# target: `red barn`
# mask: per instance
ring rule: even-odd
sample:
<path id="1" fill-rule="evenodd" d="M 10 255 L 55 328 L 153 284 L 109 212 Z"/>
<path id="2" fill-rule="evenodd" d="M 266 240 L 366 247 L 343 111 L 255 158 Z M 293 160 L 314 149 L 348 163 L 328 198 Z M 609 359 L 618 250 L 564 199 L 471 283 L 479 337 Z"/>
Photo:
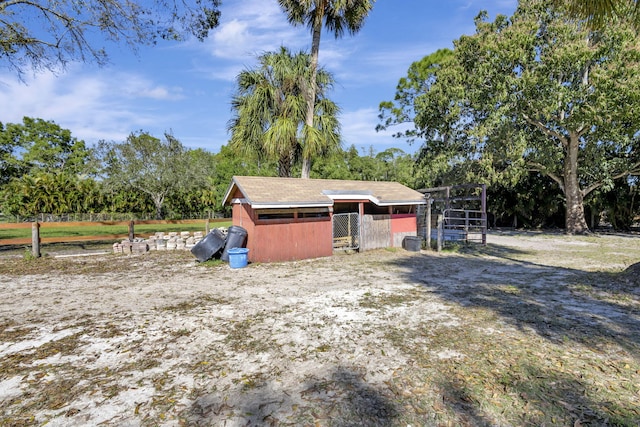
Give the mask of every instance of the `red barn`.
<path id="1" fill-rule="evenodd" d="M 247 230 L 247 245 L 250 262 L 286 261 L 329 256 L 336 250 L 366 250 L 385 247 L 401 247 L 405 236 L 416 236 L 417 230 L 416 211 L 417 206 L 425 203 L 424 195 L 401 184 L 393 182 L 381 182 L 263 177 L 234 176 L 222 204 L 232 206 L 233 225 L 242 227 Z"/>

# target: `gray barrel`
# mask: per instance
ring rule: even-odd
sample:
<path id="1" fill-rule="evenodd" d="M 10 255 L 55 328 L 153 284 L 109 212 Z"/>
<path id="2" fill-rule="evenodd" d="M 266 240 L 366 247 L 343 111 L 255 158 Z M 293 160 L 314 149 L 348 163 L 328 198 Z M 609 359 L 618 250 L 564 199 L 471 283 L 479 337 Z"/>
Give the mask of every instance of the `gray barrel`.
<path id="1" fill-rule="evenodd" d="M 226 243 L 222 254 L 220 258 L 222 260 L 228 262 L 229 260 L 228 250 L 234 248 L 244 248 L 246 243 L 247 234 L 247 230 L 242 227 L 238 226 L 230 226 L 228 229 Z"/>
<path id="2" fill-rule="evenodd" d="M 421 250 L 422 241 L 421 237 L 417 236 L 405 236 L 403 242 L 403 248 L 409 251 L 417 252 Z"/>

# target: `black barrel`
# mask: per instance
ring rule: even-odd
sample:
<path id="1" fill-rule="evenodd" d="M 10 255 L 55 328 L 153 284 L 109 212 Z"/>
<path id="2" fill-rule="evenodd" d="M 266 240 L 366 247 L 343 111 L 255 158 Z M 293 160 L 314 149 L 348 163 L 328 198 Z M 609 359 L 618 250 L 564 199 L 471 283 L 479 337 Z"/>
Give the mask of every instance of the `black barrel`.
<path id="1" fill-rule="evenodd" d="M 191 249 L 192 254 L 196 257 L 199 262 L 204 262 L 214 257 L 217 253 L 221 251 L 225 244 L 225 236 L 219 229 L 214 229 L 209 233 Z"/>
<path id="2" fill-rule="evenodd" d="M 228 229 L 226 243 L 222 254 L 220 259 L 227 262 L 229 261 L 228 250 L 234 248 L 244 248 L 245 246 L 247 235 L 247 230 L 242 227 L 238 226 L 230 226 Z"/>

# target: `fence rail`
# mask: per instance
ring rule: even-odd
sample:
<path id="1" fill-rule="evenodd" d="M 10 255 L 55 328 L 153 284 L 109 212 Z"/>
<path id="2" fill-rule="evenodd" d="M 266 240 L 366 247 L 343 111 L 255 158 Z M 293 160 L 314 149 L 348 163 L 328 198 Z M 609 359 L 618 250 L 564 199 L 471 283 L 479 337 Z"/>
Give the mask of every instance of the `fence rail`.
<path id="1" fill-rule="evenodd" d="M 133 220 L 137 221 L 150 220 L 157 220 L 156 213 L 141 213 L 129 212 L 127 213 L 70 213 L 60 214 L 42 213 L 35 215 L 28 216 L 12 215 L 4 215 L 0 212 L 0 219 L 4 222 L 18 223 L 47 222 L 90 222 L 113 221 L 128 221 Z M 196 220 L 217 219 L 224 218 L 224 213 L 208 211 L 210 212 L 192 212 L 180 213 L 168 216 L 174 220 Z"/>
<path id="2" fill-rule="evenodd" d="M 130 221 L 110 221 L 88 222 L 39 222 L 17 223 L 4 223 L 0 224 L 0 230 L 19 229 L 29 228 L 33 230 L 31 238 L 18 238 L 0 239 L 0 246 L 33 244 L 36 237 L 39 243 L 59 243 L 85 241 L 97 241 L 116 240 L 131 237 L 134 233 L 134 225 L 174 224 L 194 224 L 203 223 L 207 231 L 210 227 L 210 223 L 230 222 L 228 218 L 219 218 L 217 219 L 181 220 L 152 220 Z M 115 233 L 95 235 L 73 235 L 49 237 L 40 237 L 39 232 L 40 228 L 102 227 L 104 226 L 125 226 L 129 227 L 128 233 Z M 38 233 L 37 238 L 33 233 Z"/>

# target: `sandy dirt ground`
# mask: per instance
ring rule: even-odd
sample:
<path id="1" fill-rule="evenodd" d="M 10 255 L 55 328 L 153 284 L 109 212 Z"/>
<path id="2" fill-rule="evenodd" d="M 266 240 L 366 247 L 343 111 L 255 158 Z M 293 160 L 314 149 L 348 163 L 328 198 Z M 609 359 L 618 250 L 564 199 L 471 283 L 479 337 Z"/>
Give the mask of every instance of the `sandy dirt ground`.
<path id="1" fill-rule="evenodd" d="M 512 304 L 544 306 L 546 312 L 560 306 L 564 317 L 572 317 L 582 324 L 614 329 L 624 323 L 630 342 L 640 343 L 640 295 L 631 296 L 624 305 L 613 305 L 595 298 L 578 298 L 569 286 L 575 278 L 594 271 L 620 273 L 640 260 L 640 237 L 605 237 L 572 240 L 560 235 L 493 233 L 486 250 L 436 253 L 384 250 L 288 263 L 253 264 L 241 269 L 231 269 L 226 265 L 202 266 L 188 253 L 152 253 L 141 255 L 98 255 L 48 259 L 47 272 L 38 267 L 30 274 L 12 272 L 7 259 L 0 264 L 0 362 L 0 412 L 3 425 L 89 426 L 190 425 L 232 426 L 265 425 L 400 425 L 404 411 L 397 387 L 388 386 L 398 372 L 413 363 L 416 355 L 395 345 L 392 331 L 443 330 L 470 323 L 460 312 L 479 303 L 477 289 L 499 288 L 511 295 L 524 286 L 533 297 Z M 491 325 L 473 325 L 486 338 L 525 329 L 532 334 L 572 335 L 572 329 L 539 330 L 540 321 L 529 324 L 521 317 L 508 315 L 506 308 Z M 433 362 L 472 356 L 472 351 L 450 344 L 431 345 L 428 333 L 413 333 L 410 344 Z"/>

